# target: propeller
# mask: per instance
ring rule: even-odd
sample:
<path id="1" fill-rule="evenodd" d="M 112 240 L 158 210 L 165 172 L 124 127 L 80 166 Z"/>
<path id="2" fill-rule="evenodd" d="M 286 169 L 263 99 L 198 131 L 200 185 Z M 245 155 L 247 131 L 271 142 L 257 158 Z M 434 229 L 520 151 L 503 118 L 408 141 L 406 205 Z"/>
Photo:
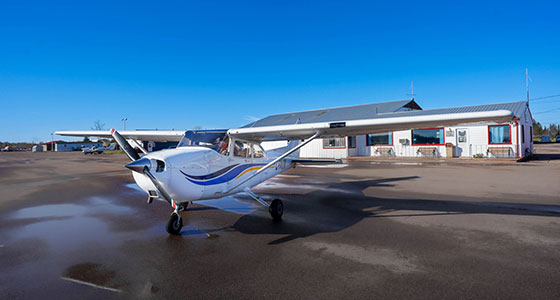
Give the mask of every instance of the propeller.
<path id="1" fill-rule="evenodd" d="M 110 133 L 121 148 L 129 158 L 133 161 L 140 159 L 140 157 L 129 143 L 122 136 L 119 132 L 114 129 L 111 129 Z"/>
<path id="2" fill-rule="evenodd" d="M 150 169 L 152 164 L 150 158 L 141 158 L 136 152 L 133 148 L 119 132 L 115 129 L 111 129 L 111 134 L 115 140 L 121 148 L 125 153 L 132 161 L 131 163 L 125 165 L 125 167 L 133 171 L 144 174 L 147 176 L 154 185 L 158 191 L 171 206 L 174 206 L 173 201 L 171 197 L 151 172 Z"/>

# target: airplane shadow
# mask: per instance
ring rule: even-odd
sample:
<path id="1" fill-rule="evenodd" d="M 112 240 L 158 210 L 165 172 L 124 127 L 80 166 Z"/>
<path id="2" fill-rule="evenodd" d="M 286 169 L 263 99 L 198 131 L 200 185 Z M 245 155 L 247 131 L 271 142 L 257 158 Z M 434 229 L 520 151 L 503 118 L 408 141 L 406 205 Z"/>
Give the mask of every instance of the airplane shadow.
<path id="1" fill-rule="evenodd" d="M 304 238 L 318 233 L 337 232 L 350 227 L 366 218 L 383 218 L 409 216 L 424 216 L 466 214 L 493 214 L 545 216 L 560 217 L 560 206 L 519 203 L 482 202 L 413 199 L 380 198 L 365 196 L 362 191 L 367 188 L 376 187 L 392 187 L 394 182 L 417 179 L 417 176 L 373 180 L 357 180 L 331 184 L 325 188 L 302 195 L 264 194 L 268 198 L 282 198 L 286 208 L 284 221 L 274 223 L 271 219 L 267 211 L 263 210 L 255 213 L 242 216 L 231 227 L 211 231 L 234 230 L 247 234 L 277 234 L 286 236 L 269 242 L 269 244 L 279 244 L 299 238 Z M 396 211 L 418 211 L 418 213 L 396 214 L 385 215 Z"/>
<path id="2" fill-rule="evenodd" d="M 538 160 L 560 160 L 560 154 L 552 153 L 539 153 L 535 155 L 535 159 Z"/>

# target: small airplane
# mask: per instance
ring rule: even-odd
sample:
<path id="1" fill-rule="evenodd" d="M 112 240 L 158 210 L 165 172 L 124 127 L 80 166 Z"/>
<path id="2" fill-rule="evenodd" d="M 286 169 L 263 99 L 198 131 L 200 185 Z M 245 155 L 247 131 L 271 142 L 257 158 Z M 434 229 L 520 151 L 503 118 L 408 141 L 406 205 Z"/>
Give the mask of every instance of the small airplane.
<path id="1" fill-rule="evenodd" d="M 268 209 L 273 220 L 278 221 L 282 219 L 284 208 L 283 202 L 279 199 L 275 199 L 268 203 L 252 192 L 250 188 L 293 167 L 296 163 L 309 162 L 298 158 L 297 151 L 315 139 L 361 135 L 394 131 L 480 122 L 485 121 L 504 122 L 513 121 L 514 115 L 510 110 L 495 110 L 493 111 L 405 116 L 392 116 L 380 118 L 352 120 L 338 120 L 331 122 L 311 122 L 286 125 L 236 128 L 224 130 L 152 131 L 118 131 L 114 129 L 107 131 L 56 131 L 57 135 L 87 137 L 85 136 L 113 137 L 131 161 L 125 167 L 131 170 L 134 180 L 148 194 L 148 203 L 157 200 L 165 201 L 174 209 L 166 225 L 166 229 L 169 234 L 179 234 L 183 225 L 180 213 L 186 210 L 188 204 L 200 200 L 216 199 L 238 193 L 245 193 Z M 177 147 L 148 153 L 136 140 L 161 141 L 178 141 Z M 266 151 L 261 147 L 261 141 L 288 140 L 288 146 Z M 133 146 L 145 153 L 142 157 L 134 150 Z"/>
<path id="2" fill-rule="evenodd" d="M 104 152 L 105 151 L 111 151 L 116 149 L 116 143 L 111 143 L 110 146 L 106 147 L 97 147 L 93 146 L 89 147 L 85 147 L 81 149 L 82 151 L 85 155 L 90 154 L 100 154 Z"/>

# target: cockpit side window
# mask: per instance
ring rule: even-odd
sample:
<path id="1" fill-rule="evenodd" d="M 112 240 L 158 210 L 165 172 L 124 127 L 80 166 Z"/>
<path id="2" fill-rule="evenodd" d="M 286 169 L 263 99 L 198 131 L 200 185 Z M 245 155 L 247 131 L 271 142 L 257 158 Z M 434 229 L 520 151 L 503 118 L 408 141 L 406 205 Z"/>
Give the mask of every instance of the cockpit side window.
<path id="1" fill-rule="evenodd" d="M 226 136 L 219 144 L 217 151 L 219 153 L 226 156 L 229 156 L 229 145 L 230 141 L 229 136 Z"/>
<path id="2" fill-rule="evenodd" d="M 252 149 L 253 157 L 256 158 L 260 158 L 264 157 L 264 151 L 262 147 L 258 144 L 254 144 L 252 145 L 253 151 Z"/>
<path id="3" fill-rule="evenodd" d="M 234 156 L 242 157 L 246 158 L 250 158 L 251 154 L 250 148 L 251 150 L 251 145 L 248 143 L 240 141 L 235 141 L 234 148 Z"/>

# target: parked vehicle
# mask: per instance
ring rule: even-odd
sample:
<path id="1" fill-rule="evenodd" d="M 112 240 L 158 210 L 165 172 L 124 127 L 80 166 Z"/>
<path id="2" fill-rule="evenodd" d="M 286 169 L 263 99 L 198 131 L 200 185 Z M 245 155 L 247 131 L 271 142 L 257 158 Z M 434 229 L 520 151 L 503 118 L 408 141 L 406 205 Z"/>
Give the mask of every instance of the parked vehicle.
<path id="1" fill-rule="evenodd" d="M 112 143 L 109 147 L 94 147 L 96 146 L 89 147 L 85 147 L 81 149 L 84 154 L 100 154 L 104 152 L 104 151 L 108 151 L 115 150 L 116 146 L 116 143 Z"/>
<path id="2" fill-rule="evenodd" d="M 541 137 L 541 141 L 539 142 L 543 143 L 547 143 L 551 142 L 550 136 L 548 135 L 544 135 L 542 136 Z"/>

